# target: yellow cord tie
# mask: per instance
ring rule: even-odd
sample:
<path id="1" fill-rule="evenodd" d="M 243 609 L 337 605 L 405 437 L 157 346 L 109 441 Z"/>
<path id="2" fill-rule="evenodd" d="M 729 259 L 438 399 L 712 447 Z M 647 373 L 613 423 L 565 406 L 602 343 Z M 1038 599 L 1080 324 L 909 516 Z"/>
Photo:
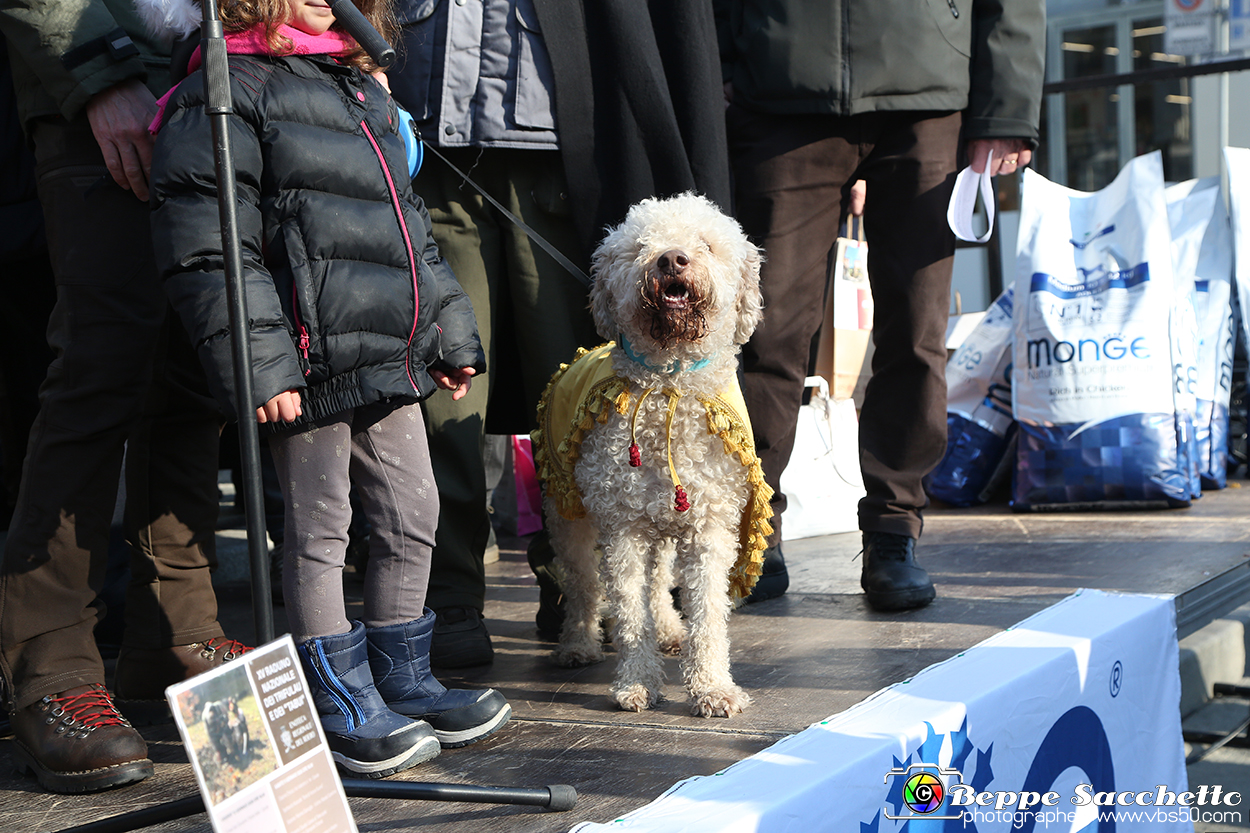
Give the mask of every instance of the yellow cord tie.
<path id="1" fill-rule="evenodd" d="M 671 481 L 675 491 L 675 509 L 680 512 L 687 511 L 690 507 L 689 499 L 676 472 L 672 457 L 671 446 L 671 435 L 677 402 L 683 394 L 678 390 L 670 388 L 663 391 L 669 399 L 666 421 L 666 443 L 667 463 Z M 639 397 L 631 417 L 630 429 L 629 464 L 633 467 L 641 467 L 641 456 L 639 447 L 636 441 L 636 429 L 638 417 L 643 402 L 654 389 L 649 387 Z"/>
<path id="2" fill-rule="evenodd" d="M 669 404 L 666 422 L 666 446 L 669 474 L 675 489 L 675 507 L 678 512 L 687 511 L 690 507 L 690 503 L 686 493 L 680 482 L 673 463 L 671 449 L 671 435 L 673 422 L 678 399 L 683 395 L 679 390 L 669 388 L 665 392 L 669 399 Z"/>
<path id="3" fill-rule="evenodd" d="M 631 418 L 630 431 L 629 463 L 631 467 L 639 467 L 641 464 L 640 449 L 636 441 L 636 426 L 639 412 L 644 400 L 654 389 L 648 388 L 641 395 L 636 404 Z"/>

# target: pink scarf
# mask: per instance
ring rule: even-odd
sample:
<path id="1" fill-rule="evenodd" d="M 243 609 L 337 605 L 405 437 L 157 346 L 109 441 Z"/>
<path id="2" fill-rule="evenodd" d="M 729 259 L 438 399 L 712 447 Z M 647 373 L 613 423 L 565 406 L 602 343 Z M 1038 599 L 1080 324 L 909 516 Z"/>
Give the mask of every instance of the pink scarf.
<path id="1" fill-rule="evenodd" d="M 282 23 L 277 29 L 278 33 L 291 41 L 292 49 L 281 54 L 308 55 L 319 54 L 342 55 L 355 47 L 355 42 L 346 36 L 331 30 L 319 35 L 312 35 Z M 266 41 L 264 27 L 259 25 L 243 31 L 225 34 L 227 53 L 238 54 L 274 54 Z M 177 87 L 176 85 L 157 101 L 158 110 L 148 129 L 152 135 L 156 135 L 163 123 L 166 106 Z M 192 73 L 202 65 L 201 50 L 197 45 L 188 63 L 187 74 Z"/>

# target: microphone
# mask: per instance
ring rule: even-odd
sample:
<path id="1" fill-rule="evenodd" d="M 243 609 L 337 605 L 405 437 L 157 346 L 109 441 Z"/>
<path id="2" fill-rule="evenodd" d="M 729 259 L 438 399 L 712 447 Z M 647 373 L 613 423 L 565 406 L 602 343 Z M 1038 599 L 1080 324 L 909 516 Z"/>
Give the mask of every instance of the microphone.
<path id="1" fill-rule="evenodd" d="M 381 69 L 386 69 L 395 62 L 396 51 L 385 41 L 354 4 L 351 0 L 329 0 L 330 7 L 336 20 L 342 27 L 369 55 Z"/>

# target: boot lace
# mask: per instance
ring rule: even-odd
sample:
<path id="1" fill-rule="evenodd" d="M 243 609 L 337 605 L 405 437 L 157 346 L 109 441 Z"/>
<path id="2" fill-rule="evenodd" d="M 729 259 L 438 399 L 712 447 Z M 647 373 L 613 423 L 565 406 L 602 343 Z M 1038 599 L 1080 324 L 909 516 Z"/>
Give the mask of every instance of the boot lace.
<path id="1" fill-rule="evenodd" d="M 74 695 L 45 696 L 41 702 L 50 713 L 47 723 L 55 722 L 55 718 L 61 718 L 61 725 L 57 727 L 57 733 L 67 733 L 71 737 L 84 737 L 90 732 L 96 729 L 110 726 L 130 726 L 128 722 L 117 710 L 110 696 L 104 686 L 98 684 L 85 691 Z"/>
<path id="2" fill-rule="evenodd" d="M 857 556 L 865 554 L 866 550 L 871 548 L 873 558 L 877 561 L 906 561 L 912 550 L 914 540 L 904 535 L 882 532 L 875 532 L 865 536 L 864 547 Z"/>
<path id="3" fill-rule="evenodd" d="M 215 637 L 202 643 L 202 655 L 206 658 L 210 658 L 218 651 L 223 651 L 223 661 L 230 661 L 254 649 L 235 640 L 224 637 Z"/>

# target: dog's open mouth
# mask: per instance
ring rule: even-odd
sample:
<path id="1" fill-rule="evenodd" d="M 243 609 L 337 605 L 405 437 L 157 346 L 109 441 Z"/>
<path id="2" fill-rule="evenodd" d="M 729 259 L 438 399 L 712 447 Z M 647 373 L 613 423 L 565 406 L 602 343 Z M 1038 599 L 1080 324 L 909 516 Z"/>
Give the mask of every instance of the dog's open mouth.
<path id="1" fill-rule="evenodd" d="M 663 285 L 663 302 L 666 307 L 671 310 L 685 309 L 690 306 L 690 289 L 684 281 L 678 280 L 671 280 Z"/>

